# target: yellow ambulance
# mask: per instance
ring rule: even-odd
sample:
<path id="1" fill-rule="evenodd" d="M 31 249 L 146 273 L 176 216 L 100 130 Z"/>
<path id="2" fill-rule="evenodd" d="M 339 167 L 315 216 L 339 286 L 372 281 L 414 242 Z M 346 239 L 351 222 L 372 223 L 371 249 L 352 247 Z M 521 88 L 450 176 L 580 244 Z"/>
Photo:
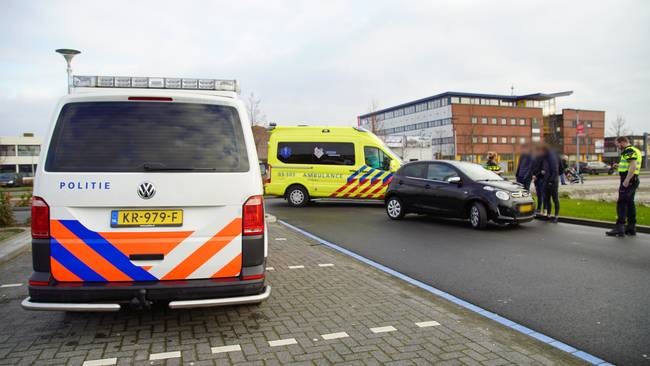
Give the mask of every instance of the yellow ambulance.
<path id="1" fill-rule="evenodd" d="M 328 198 L 363 199 L 382 199 L 395 171 L 401 166 L 401 160 L 374 134 L 364 129 L 355 127 L 294 126 L 272 126 L 268 149 L 268 172 L 264 187 L 266 195 L 284 197 L 293 207 L 301 207 L 309 203 L 311 199 Z"/>

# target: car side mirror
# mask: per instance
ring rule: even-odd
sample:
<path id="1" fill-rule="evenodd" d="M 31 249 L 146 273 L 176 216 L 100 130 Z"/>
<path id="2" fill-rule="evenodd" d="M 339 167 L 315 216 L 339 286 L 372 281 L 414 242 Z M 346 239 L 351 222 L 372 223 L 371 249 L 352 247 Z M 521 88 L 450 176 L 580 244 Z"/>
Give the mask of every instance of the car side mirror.
<path id="1" fill-rule="evenodd" d="M 447 179 L 447 182 L 453 184 L 460 184 L 461 182 L 461 178 L 459 176 L 455 176 Z"/>

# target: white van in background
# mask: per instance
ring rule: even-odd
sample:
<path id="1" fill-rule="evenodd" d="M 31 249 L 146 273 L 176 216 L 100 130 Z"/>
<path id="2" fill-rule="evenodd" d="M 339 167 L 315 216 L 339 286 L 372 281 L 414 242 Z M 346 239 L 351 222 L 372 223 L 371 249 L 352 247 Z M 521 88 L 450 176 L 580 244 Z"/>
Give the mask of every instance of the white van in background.
<path id="1" fill-rule="evenodd" d="M 121 303 L 135 302 L 145 306 L 156 301 L 168 301 L 171 308 L 200 307 L 262 302 L 270 295 L 270 286 L 265 285 L 267 242 L 260 172 L 252 134 L 244 104 L 238 97 L 235 80 L 86 76 L 74 76 L 73 93 L 61 99 L 56 109 L 36 173 L 32 211 L 33 262 L 34 272 L 29 281 L 29 297 L 21 304 L 28 310 L 119 311 Z"/>

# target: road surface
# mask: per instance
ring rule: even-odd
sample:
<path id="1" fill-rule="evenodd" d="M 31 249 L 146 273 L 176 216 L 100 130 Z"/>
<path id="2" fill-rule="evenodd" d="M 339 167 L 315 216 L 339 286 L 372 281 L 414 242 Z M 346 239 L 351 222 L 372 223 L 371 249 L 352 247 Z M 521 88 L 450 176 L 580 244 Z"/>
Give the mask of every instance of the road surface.
<path id="1" fill-rule="evenodd" d="M 390 221 L 381 206 L 376 204 L 353 204 L 322 202 L 303 208 L 291 208 L 282 199 L 268 199 L 266 209 L 281 219 L 352 251 L 505 317 L 611 362 L 619 364 L 650 364 L 650 236 L 641 234 L 634 238 L 606 238 L 602 229 L 574 225 L 535 222 L 516 228 L 491 227 L 485 231 L 474 231 L 465 223 L 412 215 L 401 221 Z"/>

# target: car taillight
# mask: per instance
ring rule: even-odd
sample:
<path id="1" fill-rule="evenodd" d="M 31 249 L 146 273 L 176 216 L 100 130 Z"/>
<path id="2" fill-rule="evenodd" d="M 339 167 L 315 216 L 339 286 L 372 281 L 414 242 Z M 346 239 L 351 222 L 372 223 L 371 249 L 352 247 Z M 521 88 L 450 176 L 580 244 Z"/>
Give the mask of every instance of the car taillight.
<path id="1" fill-rule="evenodd" d="M 31 230 L 32 238 L 39 239 L 50 239 L 50 216 L 49 207 L 47 203 L 42 198 L 38 197 L 33 197 L 32 201 L 31 214 Z"/>
<path id="2" fill-rule="evenodd" d="M 243 225 L 242 235 L 246 236 L 251 235 L 259 235 L 264 233 L 264 213 L 263 198 L 260 194 L 256 196 L 253 196 L 248 199 L 243 206 Z"/>

